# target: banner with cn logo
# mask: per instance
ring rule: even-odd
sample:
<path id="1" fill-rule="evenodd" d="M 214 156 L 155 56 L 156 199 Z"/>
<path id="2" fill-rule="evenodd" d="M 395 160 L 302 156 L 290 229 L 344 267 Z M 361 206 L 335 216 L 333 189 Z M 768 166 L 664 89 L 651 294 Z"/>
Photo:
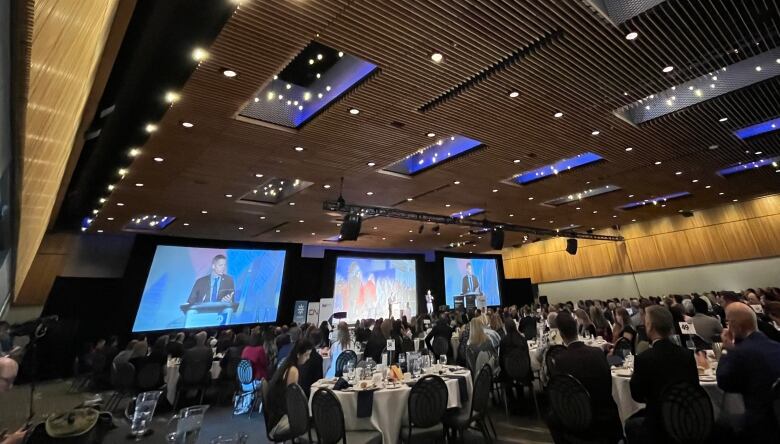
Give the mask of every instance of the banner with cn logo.
<path id="1" fill-rule="evenodd" d="M 295 302 L 294 309 L 293 322 L 300 325 L 306 322 L 307 318 L 307 313 L 308 301 L 302 300 L 301 302 L 300 300 Z"/>

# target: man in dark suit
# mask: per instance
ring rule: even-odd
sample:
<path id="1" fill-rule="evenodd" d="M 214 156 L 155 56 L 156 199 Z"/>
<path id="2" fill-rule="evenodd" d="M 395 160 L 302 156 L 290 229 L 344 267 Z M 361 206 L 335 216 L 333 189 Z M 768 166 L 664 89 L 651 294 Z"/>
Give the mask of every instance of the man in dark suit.
<path id="1" fill-rule="evenodd" d="M 211 273 L 196 280 L 191 291 L 188 301 L 189 304 L 208 302 L 215 302 L 219 301 L 226 302 L 233 302 L 235 291 L 234 281 L 232 277 L 226 274 L 227 269 L 226 256 L 219 254 L 212 258 Z"/>
<path id="2" fill-rule="evenodd" d="M 568 374 L 579 380 L 589 393 L 593 408 L 593 425 L 591 429 L 599 432 L 600 437 L 611 443 L 616 443 L 623 439 L 622 426 L 619 416 L 617 406 L 612 396 L 612 382 L 610 368 L 603 351 L 599 348 L 588 346 L 578 339 L 577 321 L 567 312 L 562 312 L 556 318 L 557 326 L 567 350 L 555 358 L 555 372 L 562 374 Z M 551 418 L 550 430 L 554 437 L 558 433 L 555 418 Z M 555 442 L 565 442 L 560 439 L 555 439 Z"/>
<path id="3" fill-rule="evenodd" d="M 660 397 L 665 388 L 672 384 L 683 382 L 697 385 L 699 384 L 697 367 L 693 352 L 675 344 L 668 339 L 674 332 L 674 322 L 671 312 L 665 306 L 650 306 L 645 311 L 645 326 L 648 337 L 652 344 L 651 348 L 636 356 L 630 386 L 632 398 L 637 402 L 646 403 L 646 408 L 637 413 L 626 421 L 626 435 L 629 443 L 652 443 L 665 441 L 660 418 Z"/>
<path id="4" fill-rule="evenodd" d="M 471 262 L 467 262 L 466 267 L 467 272 L 462 281 L 462 294 L 475 293 L 481 293 L 481 289 L 477 277 L 473 273 L 473 268 Z"/>
<path id="5" fill-rule="evenodd" d="M 756 314 L 749 306 L 741 303 L 731 303 L 726 307 L 725 312 L 728 327 L 723 331 L 722 336 L 724 353 L 717 368 L 717 381 L 720 388 L 727 392 L 735 392 L 743 395 L 745 405 L 744 430 L 743 442 L 758 443 L 772 442 L 780 433 L 777 424 L 772 416 L 772 402 L 771 387 L 780 376 L 780 344 L 771 340 L 758 329 Z"/>
<path id="6" fill-rule="evenodd" d="M 181 375 L 187 371 L 188 367 L 200 365 L 205 369 L 204 379 L 210 377 L 210 371 L 213 354 L 212 350 L 206 343 L 208 335 L 205 331 L 202 331 L 194 335 L 195 345 L 183 352 L 179 371 Z"/>

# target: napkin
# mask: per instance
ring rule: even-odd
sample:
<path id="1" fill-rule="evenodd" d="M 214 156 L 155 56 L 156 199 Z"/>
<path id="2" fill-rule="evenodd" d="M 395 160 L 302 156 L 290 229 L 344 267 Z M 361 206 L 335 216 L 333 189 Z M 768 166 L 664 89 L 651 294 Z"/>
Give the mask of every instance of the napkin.
<path id="1" fill-rule="evenodd" d="M 343 378 L 339 378 L 335 384 L 334 385 L 333 389 L 336 390 L 344 390 L 350 387 L 351 385 Z"/>
<path id="2" fill-rule="evenodd" d="M 372 416 L 373 398 L 374 392 L 375 391 L 371 390 L 358 391 L 357 406 L 357 418 L 366 418 Z"/>

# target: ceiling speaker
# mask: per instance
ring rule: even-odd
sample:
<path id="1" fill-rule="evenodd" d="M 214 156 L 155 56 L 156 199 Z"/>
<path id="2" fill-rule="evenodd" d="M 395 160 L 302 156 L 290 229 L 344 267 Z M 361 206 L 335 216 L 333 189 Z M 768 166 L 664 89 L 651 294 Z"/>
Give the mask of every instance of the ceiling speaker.
<path id="1" fill-rule="evenodd" d="M 691 211 L 681 211 L 680 214 L 684 217 L 688 218 L 689 217 L 693 217 L 694 213 Z"/>
<path id="2" fill-rule="evenodd" d="M 566 246 L 566 251 L 571 255 L 576 255 L 578 247 L 578 243 L 577 239 L 571 239 L 571 238 L 566 240 L 567 245 Z"/>
<path id="3" fill-rule="evenodd" d="M 490 244 L 493 250 L 502 250 L 504 242 L 504 230 L 501 228 L 494 228 L 491 233 L 491 237 Z"/>
<path id="4" fill-rule="evenodd" d="M 350 213 L 345 216 L 341 226 L 340 235 L 340 240 L 345 241 L 352 241 L 357 240 L 361 227 L 361 219 L 360 215 Z"/>

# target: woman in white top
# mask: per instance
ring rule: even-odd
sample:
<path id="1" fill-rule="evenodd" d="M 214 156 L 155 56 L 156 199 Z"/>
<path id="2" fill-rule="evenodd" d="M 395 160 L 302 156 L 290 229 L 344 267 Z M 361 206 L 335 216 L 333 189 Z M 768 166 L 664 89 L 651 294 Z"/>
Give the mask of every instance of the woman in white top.
<path id="1" fill-rule="evenodd" d="M 348 327 L 346 323 L 342 321 L 337 325 L 337 337 L 331 346 L 330 351 L 330 355 L 331 359 L 330 366 L 327 371 L 325 377 L 330 378 L 335 377 L 336 363 L 341 353 L 345 350 L 350 350 L 354 349 L 354 345 L 351 340 Z"/>

